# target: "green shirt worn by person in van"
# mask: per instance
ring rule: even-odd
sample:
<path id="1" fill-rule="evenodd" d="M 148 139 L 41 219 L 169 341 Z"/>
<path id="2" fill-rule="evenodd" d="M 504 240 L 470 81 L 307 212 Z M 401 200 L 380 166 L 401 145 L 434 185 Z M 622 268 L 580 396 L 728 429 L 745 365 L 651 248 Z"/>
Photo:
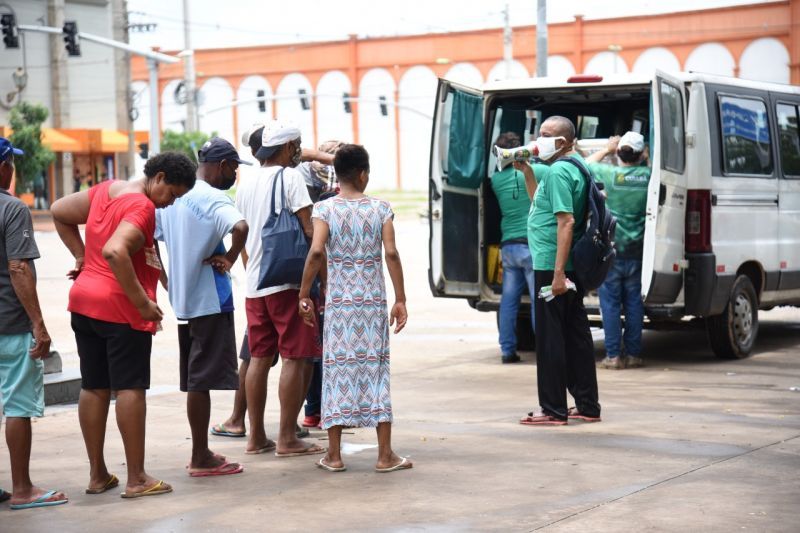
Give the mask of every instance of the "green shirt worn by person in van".
<path id="1" fill-rule="evenodd" d="M 648 166 L 616 166 L 599 163 L 589 164 L 596 181 L 604 183 L 606 198 L 606 205 L 617 219 L 615 238 L 615 246 L 619 258 L 642 260 L 642 256 L 648 184 L 651 172 Z"/>
<path id="2" fill-rule="evenodd" d="M 574 164 L 563 161 L 557 161 L 551 165 L 543 178 L 538 177 L 538 186 L 528 223 L 528 234 L 529 244 L 534 261 L 534 270 L 549 271 L 555 270 L 557 243 L 557 213 L 571 213 L 576 221 L 573 227 L 573 241 L 570 247 L 581 237 L 584 231 L 587 190 L 585 178 Z M 572 255 L 571 250 L 565 270 L 572 270 Z M 580 155 L 574 154 L 570 156 L 586 164 Z M 534 173 L 537 174 L 537 166 L 534 166 Z"/>
<path id="3" fill-rule="evenodd" d="M 527 219 L 531 204 L 526 188 L 524 175 L 515 169 L 512 164 L 491 176 L 491 185 L 499 204 L 502 215 L 501 224 L 502 237 L 500 241 L 504 242 L 527 237 Z"/>

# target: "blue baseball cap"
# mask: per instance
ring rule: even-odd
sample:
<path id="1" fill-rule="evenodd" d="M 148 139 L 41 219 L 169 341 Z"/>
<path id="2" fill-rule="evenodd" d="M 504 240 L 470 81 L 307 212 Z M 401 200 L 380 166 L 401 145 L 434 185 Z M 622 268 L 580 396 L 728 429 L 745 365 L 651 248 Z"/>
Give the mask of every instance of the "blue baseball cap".
<path id="1" fill-rule="evenodd" d="M 0 162 L 5 161 L 9 156 L 14 155 L 18 156 L 20 155 L 24 155 L 24 151 L 20 149 L 14 147 L 8 139 L 0 137 Z"/>
<path id="2" fill-rule="evenodd" d="M 238 153 L 233 145 L 227 141 L 218 137 L 214 137 L 205 143 L 198 152 L 198 161 L 202 163 L 207 162 L 219 162 L 224 160 L 235 161 L 240 164 L 251 165 L 251 163 L 241 159 Z"/>

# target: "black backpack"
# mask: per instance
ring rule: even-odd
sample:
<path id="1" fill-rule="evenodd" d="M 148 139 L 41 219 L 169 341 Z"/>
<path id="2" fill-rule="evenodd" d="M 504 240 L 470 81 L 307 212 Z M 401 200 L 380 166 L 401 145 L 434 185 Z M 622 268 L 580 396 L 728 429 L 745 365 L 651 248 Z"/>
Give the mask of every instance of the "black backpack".
<path id="1" fill-rule="evenodd" d="M 614 239 L 617 220 L 606 206 L 605 197 L 596 183 L 590 170 L 579 160 L 569 157 L 564 157 L 557 160 L 569 163 L 577 167 L 586 180 L 587 184 L 587 203 L 585 213 L 585 232 L 575 243 L 572 249 L 573 267 L 579 282 L 584 290 L 593 290 L 597 288 L 603 283 L 616 256 L 614 245 Z"/>

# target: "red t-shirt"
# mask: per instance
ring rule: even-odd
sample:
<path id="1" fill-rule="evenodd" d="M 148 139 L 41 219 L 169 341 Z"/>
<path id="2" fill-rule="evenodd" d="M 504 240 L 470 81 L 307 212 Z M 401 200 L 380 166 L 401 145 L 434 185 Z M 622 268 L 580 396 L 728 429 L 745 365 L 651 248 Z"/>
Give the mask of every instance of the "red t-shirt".
<path id="1" fill-rule="evenodd" d="M 128 298 L 102 254 L 103 247 L 117 229 L 122 220 L 132 224 L 142 231 L 145 237 L 145 245 L 131 257 L 136 276 L 150 299 L 155 301 L 161 266 L 154 247 L 155 215 L 155 206 L 144 194 L 134 193 L 120 195 L 114 198 L 109 197 L 109 190 L 113 181 L 107 181 L 89 189 L 90 209 L 85 229 L 85 256 L 83 269 L 70 290 L 68 311 L 107 322 L 129 324 L 132 329 L 156 333 L 157 323 L 144 320 Z"/>

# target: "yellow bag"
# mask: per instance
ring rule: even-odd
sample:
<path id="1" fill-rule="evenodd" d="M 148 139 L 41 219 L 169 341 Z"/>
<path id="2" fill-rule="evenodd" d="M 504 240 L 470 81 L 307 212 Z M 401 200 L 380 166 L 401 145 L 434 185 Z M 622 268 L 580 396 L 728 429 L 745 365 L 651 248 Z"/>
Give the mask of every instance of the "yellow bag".
<path id="1" fill-rule="evenodd" d="M 502 265 L 500 244 L 492 244 L 487 247 L 487 256 L 486 260 L 487 270 L 487 278 L 489 284 L 502 284 Z"/>

